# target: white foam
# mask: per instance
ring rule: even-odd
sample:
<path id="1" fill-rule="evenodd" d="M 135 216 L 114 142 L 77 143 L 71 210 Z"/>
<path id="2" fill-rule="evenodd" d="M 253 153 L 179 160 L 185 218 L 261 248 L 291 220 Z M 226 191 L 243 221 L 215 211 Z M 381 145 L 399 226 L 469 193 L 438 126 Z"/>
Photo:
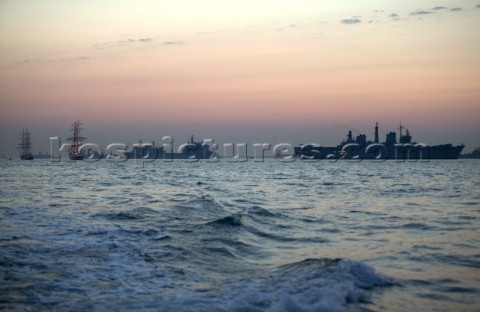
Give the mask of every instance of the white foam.
<path id="1" fill-rule="evenodd" d="M 392 280 L 378 273 L 374 269 L 363 263 L 349 260 L 341 260 L 335 266 L 314 268 L 310 264 L 307 269 L 300 267 L 296 270 L 288 270 L 287 275 L 282 272 L 277 272 L 269 277 L 262 279 L 247 279 L 240 281 L 232 281 L 220 290 L 218 294 L 214 296 L 210 293 L 202 293 L 191 291 L 177 293 L 169 298 L 161 298 L 166 300 L 166 307 L 182 311 L 208 311 L 212 310 L 239 311 L 328 311 L 335 312 L 346 311 L 348 303 L 359 303 L 368 301 L 371 288 L 392 285 Z"/>

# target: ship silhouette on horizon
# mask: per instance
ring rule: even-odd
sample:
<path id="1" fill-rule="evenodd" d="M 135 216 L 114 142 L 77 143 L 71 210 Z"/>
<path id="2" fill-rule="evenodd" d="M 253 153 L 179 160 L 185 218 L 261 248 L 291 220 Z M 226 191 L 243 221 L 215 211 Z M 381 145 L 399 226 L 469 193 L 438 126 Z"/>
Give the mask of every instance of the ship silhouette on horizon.
<path id="1" fill-rule="evenodd" d="M 187 143 L 183 145 L 182 151 L 175 152 L 172 145 L 172 149 L 168 149 L 163 146 L 156 146 L 155 142 L 149 143 L 143 143 L 140 139 L 139 143 L 133 144 L 133 148 L 130 152 L 125 152 L 125 156 L 129 159 L 210 159 L 214 153 L 208 145 L 194 140 L 194 136 L 192 134 Z"/>
<path id="2" fill-rule="evenodd" d="M 68 152 L 70 160 L 83 160 L 85 155 L 84 154 L 84 153 L 80 148 L 82 144 L 82 141 L 86 139 L 85 137 L 80 137 L 80 131 L 84 128 L 80 128 L 81 124 L 79 120 L 75 120 L 70 130 L 73 132 L 73 136 L 66 139 L 72 142 L 68 151 Z"/>
<path id="3" fill-rule="evenodd" d="M 20 159 L 23 160 L 32 160 L 34 159 L 33 155 L 31 151 L 33 145 L 31 141 L 31 133 L 25 128 L 23 128 L 21 134 L 19 138 L 20 142 L 17 147 L 20 149 Z"/>
<path id="4" fill-rule="evenodd" d="M 455 146 L 451 144 L 443 144 L 430 146 L 425 144 L 412 141 L 412 137 L 409 131 L 400 122 L 399 131 L 399 138 L 397 142 L 397 134 L 394 130 L 386 134 L 385 142 L 379 142 L 379 130 L 377 121 L 375 126 L 374 141 L 368 141 L 366 134 L 360 134 L 353 139 L 352 130 L 348 131 L 346 139 L 342 140 L 339 145 L 332 147 L 316 146 L 312 144 L 306 144 L 294 149 L 296 156 L 305 159 L 339 158 L 348 159 L 386 159 L 409 160 L 450 159 L 458 159 L 465 146 L 463 144 Z M 405 130 L 405 135 L 402 131 Z"/>

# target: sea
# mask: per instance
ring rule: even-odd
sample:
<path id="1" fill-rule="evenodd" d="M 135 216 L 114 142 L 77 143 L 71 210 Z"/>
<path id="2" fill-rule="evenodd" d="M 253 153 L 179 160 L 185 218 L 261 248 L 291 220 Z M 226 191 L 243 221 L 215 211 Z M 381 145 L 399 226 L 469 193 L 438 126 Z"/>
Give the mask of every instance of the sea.
<path id="1" fill-rule="evenodd" d="M 217 162 L 158 161 L 140 164 L 136 161 L 114 162 L 0 160 L 0 310 L 5 311 L 447 311 L 480 311 L 480 160 L 384 161 L 302 161 L 284 162 L 276 160 L 233 162 L 223 159 Z"/>

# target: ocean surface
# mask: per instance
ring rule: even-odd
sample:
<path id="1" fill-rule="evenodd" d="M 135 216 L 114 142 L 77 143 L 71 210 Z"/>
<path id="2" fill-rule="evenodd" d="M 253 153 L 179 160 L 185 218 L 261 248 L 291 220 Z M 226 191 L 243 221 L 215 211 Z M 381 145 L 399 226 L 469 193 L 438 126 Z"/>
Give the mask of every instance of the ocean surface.
<path id="1" fill-rule="evenodd" d="M 222 159 L 219 163 L 175 161 L 168 163 L 158 160 L 140 167 L 132 161 L 113 163 L 102 159 L 98 163 L 0 160 L 0 310 L 13 311 L 276 311 L 480 311 L 480 160 L 442 160 L 426 162 L 323 161 L 308 163 L 299 161 L 284 163 L 271 159 L 263 162 L 232 163 Z"/>

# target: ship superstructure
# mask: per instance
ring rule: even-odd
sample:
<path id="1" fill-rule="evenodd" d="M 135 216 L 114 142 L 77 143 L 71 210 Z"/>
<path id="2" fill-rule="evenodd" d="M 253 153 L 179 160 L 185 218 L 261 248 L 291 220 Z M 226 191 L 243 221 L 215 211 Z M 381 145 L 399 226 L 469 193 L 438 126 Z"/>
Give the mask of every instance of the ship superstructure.
<path id="1" fill-rule="evenodd" d="M 149 143 L 143 143 L 140 139 L 139 143 L 133 145 L 133 149 L 129 152 L 125 152 L 126 157 L 129 159 L 208 159 L 212 157 L 213 152 L 208 145 L 201 142 L 195 141 L 192 134 L 188 142 L 182 145 L 179 151 L 175 152 L 172 145 L 168 149 L 163 146 L 156 146 L 155 142 Z"/>
<path id="2" fill-rule="evenodd" d="M 295 152 L 296 156 L 306 159 L 338 158 L 351 159 L 382 159 L 413 160 L 446 159 L 458 159 L 460 154 L 464 147 L 464 144 L 453 146 L 452 144 L 430 145 L 414 142 L 410 133 L 400 122 L 398 141 L 396 132 L 392 131 L 386 134 L 385 142 L 379 143 L 379 130 L 377 121 L 375 128 L 374 137 L 374 141 L 367 140 L 366 134 L 359 134 L 354 138 L 351 129 L 345 139 L 338 145 L 334 147 L 328 147 L 309 145 L 308 144 L 300 147 L 295 147 Z"/>

